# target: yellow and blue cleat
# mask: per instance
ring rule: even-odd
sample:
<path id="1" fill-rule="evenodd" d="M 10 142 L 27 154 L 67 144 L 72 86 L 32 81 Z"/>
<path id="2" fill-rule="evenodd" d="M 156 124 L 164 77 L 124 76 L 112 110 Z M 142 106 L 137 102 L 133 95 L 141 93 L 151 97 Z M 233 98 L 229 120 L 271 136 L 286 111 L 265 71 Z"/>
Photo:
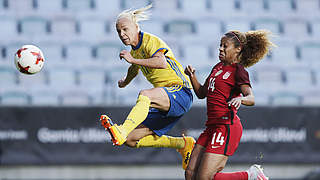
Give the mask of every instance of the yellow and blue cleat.
<path id="1" fill-rule="evenodd" d="M 187 137 L 183 135 L 183 138 L 185 142 L 185 144 L 184 148 L 178 149 L 177 148 L 177 152 L 179 152 L 181 154 L 182 158 L 182 168 L 185 170 L 187 167 L 189 163 L 191 155 L 191 153 L 194 147 L 195 143 L 196 142 L 194 138 L 190 136 L 187 136 Z"/>
<path id="2" fill-rule="evenodd" d="M 111 137 L 111 139 L 113 143 L 113 145 L 120 146 L 126 142 L 126 137 L 121 133 L 120 126 L 117 126 L 119 125 L 113 123 L 111 119 L 106 115 L 101 115 L 100 119 L 101 123 L 101 124 L 109 133 Z"/>

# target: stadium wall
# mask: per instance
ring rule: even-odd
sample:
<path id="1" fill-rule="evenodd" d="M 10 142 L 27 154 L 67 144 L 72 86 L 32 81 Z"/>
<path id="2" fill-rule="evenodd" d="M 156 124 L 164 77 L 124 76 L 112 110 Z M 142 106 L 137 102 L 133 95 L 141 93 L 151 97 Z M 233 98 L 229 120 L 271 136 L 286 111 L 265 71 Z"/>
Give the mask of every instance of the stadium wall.
<path id="1" fill-rule="evenodd" d="M 181 159 L 175 150 L 162 148 L 161 149 L 149 148 L 132 149 L 125 146 L 121 147 L 113 147 L 109 136 L 99 124 L 99 115 L 107 113 L 115 121 L 121 123 L 130 111 L 130 107 L 14 107 L 0 107 L 0 165 L 35 165 L 100 164 L 180 164 Z M 314 163 L 320 162 L 320 107 L 242 107 L 239 113 L 244 129 L 240 145 L 235 155 L 230 158 L 231 163 Z M 206 109 L 202 107 L 193 107 L 168 134 L 178 136 L 183 133 L 196 137 L 202 132 L 206 118 Z"/>

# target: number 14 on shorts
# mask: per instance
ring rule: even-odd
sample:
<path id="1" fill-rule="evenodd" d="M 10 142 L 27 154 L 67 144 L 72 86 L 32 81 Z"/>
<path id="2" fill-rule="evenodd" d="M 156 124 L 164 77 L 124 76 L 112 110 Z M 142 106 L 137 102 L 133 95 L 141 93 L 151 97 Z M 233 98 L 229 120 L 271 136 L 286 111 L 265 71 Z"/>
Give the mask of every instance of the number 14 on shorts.
<path id="1" fill-rule="evenodd" d="M 218 148 L 224 144 L 224 136 L 222 136 L 222 132 L 219 132 L 217 135 L 217 132 L 215 132 L 212 137 L 212 142 L 211 140 L 212 148 Z"/>

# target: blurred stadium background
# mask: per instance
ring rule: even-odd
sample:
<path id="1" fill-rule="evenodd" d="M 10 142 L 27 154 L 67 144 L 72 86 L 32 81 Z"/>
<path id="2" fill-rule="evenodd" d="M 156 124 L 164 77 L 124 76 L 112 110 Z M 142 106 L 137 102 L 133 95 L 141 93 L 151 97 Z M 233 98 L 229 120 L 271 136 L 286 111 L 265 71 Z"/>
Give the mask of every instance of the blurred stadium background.
<path id="1" fill-rule="evenodd" d="M 128 64 L 118 58 L 119 50 L 127 48 L 123 46 L 117 36 L 114 22 L 118 13 L 125 9 L 141 7 L 153 3 L 151 20 L 141 23 L 141 30 L 155 34 L 165 40 L 172 49 L 177 59 L 185 66 L 190 64 L 196 67 L 199 79 L 203 82 L 213 66 L 218 60 L 217 56 L 220 37 L 227 31 L 236 29 L 242 31 L 265 29 L 272 31 L 273 35 L 272 40 L 278 47 L 259 63 L 248 69 L 256 99 L 256 107 L 241 109 L 252 131 L 248 131 L 243 142 L 249 144 L 246 148 L 240 149 L 240 155 L 232 158 L 225 171 L 247 169 L 252 162 L 263 163 L 267 174 L 273 179 L 307 179 L 307 174 L 313 171 L 313 178 L 318 179 L 315 174 L 320 165 L 320 125 L 319 121 L 320 113 L 320 0 L 0 0 L 0 122 L 0 179 L 162 179 L 184 179 L 178 155 L 169 150 L 161 150 L 160 156 L 157 150 L 133 151 L 123 148 L 114 149 L 105 135 L 102 130 L 93 135 L 102 138 L 91 144 L 64 140 L 61 144 L 52 145 L 55 137 L 45 138 L 52 135 L 60 129 L 80 129 L 86 126 L 101 130 L 97 122 L 100 113 L 105 113 L 110 109 L 114 112 L 113 117 L 123 117 L 134 103 L 139 90 L 151 87 L 141 74 L 125 89 L 117 89 L 117 81 L 125 75 Z M 46 59 L 44 69 L 36 75 L 28 76 L 18 73 L 14 66 L 13 55 L 22 44 L 33 44 L 41 48 Z M 264 141 L 263 147 L 255 152 L 260 155 L 276 153 L 274 157 L 270 156 L 260 161 L 249 159 L 252 154 L 246 155 L 247 150 L 254 152 L 256 145 L 262 145 L 250 139 L 256 126 L 269 128 L 270 135 L 277 126 L 286 130 L 282 137 L 292 136 L 301 140 L 288 140 L 274 146 L 271 141 Z M 205 121 L 205 101 L 194 99 L 195 110 L 189 114 L 172 134 L 178 135 L 185 130 L 196 137 L 200 131 L 192 129 L 201 125 L 189 126 L 188 121 L 200 114 Z M 100 160 L 103 156 L 103 150 L 95 155 L 97 146 L 108 153 L 116 153 L 118 157 L 130 151 L 133 157 L 127 156 L 123 159 L 109 159 Z M 85 122 L 79 126 L 75 120 L 83 117 Z M 268 123 L 260 124 L 259 118 L 263 120 L 274 119 Z M 71 150 L 78 155 L 74 157 L 66 156 Z M 48 133 L 39 139 L 41 132 Z M 291 155 L 289 149 L 296 149 Z M 48 128 L 43 130 L 44 123 Z M 161 158 L 168 153 L 167 158 Z"/>

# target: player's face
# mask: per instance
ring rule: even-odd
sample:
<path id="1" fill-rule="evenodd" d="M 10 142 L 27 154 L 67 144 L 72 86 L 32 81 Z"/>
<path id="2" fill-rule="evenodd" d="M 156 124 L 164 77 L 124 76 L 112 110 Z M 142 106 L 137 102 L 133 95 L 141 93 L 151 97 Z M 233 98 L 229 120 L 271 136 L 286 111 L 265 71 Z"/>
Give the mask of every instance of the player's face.
<path id="1" fill-rule="evenodd" d="M 219 57 L 220 61 L 226 64 L 231 64 L 236 62 L 237 61 L 237 57 L 241 49 L 238 47 L 236 48 L 232 39 L 228 37 L 224 36 L 221 39 L 219 51 Z"/>
<path id="2" fill-rule="evenodd" d="M 119 18 L 116 24 L 116 29 L 118 33 L 118 35 L 121 40 L 123 44 L 128 45 L 136 46 L 138 43 L 138 39 L 139 33 L 138 26 L 129 19 L 127 18 Z"/>

